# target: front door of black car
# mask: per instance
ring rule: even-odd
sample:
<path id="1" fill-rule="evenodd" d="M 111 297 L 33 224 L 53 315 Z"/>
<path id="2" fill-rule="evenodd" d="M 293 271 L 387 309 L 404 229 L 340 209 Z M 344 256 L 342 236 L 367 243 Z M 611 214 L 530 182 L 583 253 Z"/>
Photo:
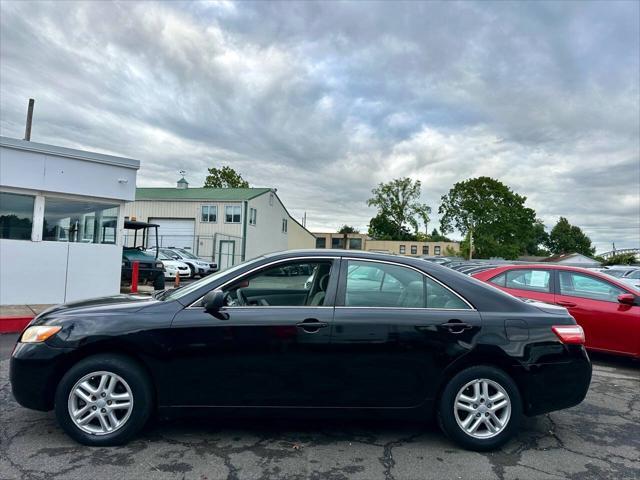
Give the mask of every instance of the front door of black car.
<path id="1" fill-rule="evenodd" d="M 410 267 L 387 262 L 344 259 L 342 263 L 332 334 L 332 343 L 336 365 L 336 380 L 344 386 L 336 400 L 339 405 L 351 407 L 406 407 L 415 406 L 433 398 L 444 370 L 452 362 L 468 351 L 480 329 L 480 318 L 478 312 L 459 296 L 435 280 Z"/>
<path id="2" fill-rule="evenodd" d="M 198 303 L 178 313 L 173 322 L 173 345 L 171 355 L 172 374 L 174 387 L 171 393 L 172 404 L 178 406 L 312 406 L 322 404 L 332 372 L 326 366 L 333 315 L 333 307 L 337 278 L 333 273 L 334 260 L 324 257 L 277 263 L 236 279 L 223 286 L 226 306 L 215 316 L 207 312 Z"/>

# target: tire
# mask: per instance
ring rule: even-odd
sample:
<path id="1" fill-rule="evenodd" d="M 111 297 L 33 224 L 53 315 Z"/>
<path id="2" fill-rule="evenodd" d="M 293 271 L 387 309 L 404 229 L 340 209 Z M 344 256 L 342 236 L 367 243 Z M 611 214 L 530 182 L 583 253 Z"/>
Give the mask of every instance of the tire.
<path id="1" fill-rule="evenodd" d="M 448 383 L 443 391 L 439 402 L 438 417 L 441 428 L 448 437 L 466 449 L 478 451 L 487 451 L 496 449 L 503 445 L 517 432 L 522 416 L 522 400 L 516 384 L 503 370 L 489 366 L 474 366 L 457 373 Z M 463 427 L 473 429 L 477 421 L 477 430 L 468 433 Z M 465 396 L 459 399 L 461 407 L 456 407 L 459 393 Z M 482 391 L 487 384 L 489 395 Z M 480 391 L 479 400 L 476 390 L 476 383 Z M 490 403 L 493 398 L 496 404 Z M 502 403 L 504 398 L 508 404 Z"/>
<path id="2" fill-rule="evenodd" d="M 69 436 L 81 444 L 92 446 L 112 446 L 125 444 L 143 428 L 150 416 L 154 405 L 151 382 L 143 368 L 130 358 L 115 354 L 100 354 L 83 359 L 71 368 L 63 377 L 56 390 L 55 399 L 55 413 L 58 423 Z M 99 387 L 100 380 L 108 375 L 110 379 L 106 384 L 114 383 L 113 391 L 105 394 L 103 399 L 95 387 Z M 86 407 L 91 407 L 78 417 L 84 421 L 95 410 L 94 416 L 81 427 L 71 417 L 71 410 L 79 411 Z M 80 386 L 80 393 L 72 395 L 72 389 L 75 393 L 79 384 L 88 382 L 92 390 Z M 132 401 L 129 407 L 115 408 L 115 404 L 126 405 L 127 395 Z M 104 428 L 103 421 L 112 426 L 111 431 Z M 109 411 L 113 412 L 115 422 L 109 419 Z M 100 421 L 100 411 L 107 413 Z M 88 398 L 91 402 L 85 402 L 80 398 Z M 95 391 L 95 396 L 88 394 Z"/>

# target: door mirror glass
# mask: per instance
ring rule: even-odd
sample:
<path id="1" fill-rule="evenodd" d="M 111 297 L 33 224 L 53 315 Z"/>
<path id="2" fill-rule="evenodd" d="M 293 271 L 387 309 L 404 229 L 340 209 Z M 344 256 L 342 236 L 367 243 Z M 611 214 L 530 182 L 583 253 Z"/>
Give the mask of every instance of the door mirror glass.
<path id="1" fill-rule="evenodd" d="M 627 305 L 634 305 L 635 303 L 635 297 L 633 294 L 629 293 L 626 293 L 618 295 L 617 299 L 619 303 Z"/>
<path id="2" fill-rule="evenodd" d="M 210 313 L 215 313 L 219 312 L 224 305 L 224 293 L 219 290 L 213 290 L 205 295 L 203 298 L 203 305 L 206 311 Z"/>

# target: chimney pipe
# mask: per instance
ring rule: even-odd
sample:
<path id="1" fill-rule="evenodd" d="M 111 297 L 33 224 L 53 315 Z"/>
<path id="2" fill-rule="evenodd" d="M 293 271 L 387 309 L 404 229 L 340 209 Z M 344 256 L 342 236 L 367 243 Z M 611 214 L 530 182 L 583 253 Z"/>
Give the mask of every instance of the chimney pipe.
<path id="1" fill-rule="evenodd" d="M 24 140 L 29 141 L 30 141 L 31 135 L 32 120 L 33 116 L 34 102 L 35 102 L 33 98 L 29 98 L 27 117 L 26 123 L 25 134 Z"/>

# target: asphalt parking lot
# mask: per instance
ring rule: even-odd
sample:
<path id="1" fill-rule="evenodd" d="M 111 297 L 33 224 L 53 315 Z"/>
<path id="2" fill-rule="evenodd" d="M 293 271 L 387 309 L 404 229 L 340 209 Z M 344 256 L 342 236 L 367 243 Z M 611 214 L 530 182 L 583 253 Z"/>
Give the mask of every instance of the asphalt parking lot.
<path id="1" fill-rule="evenodd" d="M 150 426 L 141 437 L 124 447 L 90 448 L 73 443 L 57 426 L 53 414 L 31 411 L 17 405 L 11 394 L 8 376 L 9 357 L 17 335 L 0 335 L 0 479 L 187 479 L 206 480 L 229 479 L 383 479 L 387 480 L 458 479 L 640 479 L 640 363 L 603 356 L 595 356 L 593 382 L 586 400 L 578 407 L 525 420 L 519 435 L 500 451 L 485 454 L 463 451 L 444 438 L 436 426 L 384 420 L 286 420 L 237 419 L 159 422 Z"/>

